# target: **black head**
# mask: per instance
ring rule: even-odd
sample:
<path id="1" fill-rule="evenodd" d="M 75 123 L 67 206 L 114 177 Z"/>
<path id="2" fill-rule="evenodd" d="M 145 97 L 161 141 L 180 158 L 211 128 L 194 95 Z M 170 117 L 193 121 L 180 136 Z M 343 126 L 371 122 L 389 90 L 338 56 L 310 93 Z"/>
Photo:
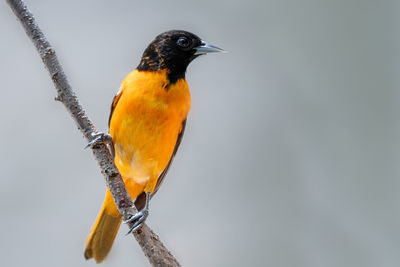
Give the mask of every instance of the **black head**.
<path id="1" fill-rule="evenodd" d="M 184 78 L 187 67 L 191 61 L 200 55 L 210 52 L 222 52 L 223 50 L 204 42 L 196 35 L 186 31 L 176 30 L 165 32 L 157 36 L 149 45 L 144 52 L 140 63 L 137 69 L 141 71 L 154 71 L 164 69 L 168 69 L 168 76 L 171 83 L 176 82 L 179 78 Z"/>

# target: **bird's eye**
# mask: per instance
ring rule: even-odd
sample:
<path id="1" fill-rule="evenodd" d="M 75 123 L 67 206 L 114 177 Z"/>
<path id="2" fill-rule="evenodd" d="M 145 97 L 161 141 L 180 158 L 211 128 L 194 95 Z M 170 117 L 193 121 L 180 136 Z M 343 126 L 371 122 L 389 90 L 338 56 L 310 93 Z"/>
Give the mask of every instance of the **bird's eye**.
<path id="1" fill-rule="evenodd" d="M 180 37 L 177 41 L 177 45 L 182 48 L 184 48 L 184 49 L 189 47 L 191 45 L 191 41 L 188 38 L 184 37 Z"/>

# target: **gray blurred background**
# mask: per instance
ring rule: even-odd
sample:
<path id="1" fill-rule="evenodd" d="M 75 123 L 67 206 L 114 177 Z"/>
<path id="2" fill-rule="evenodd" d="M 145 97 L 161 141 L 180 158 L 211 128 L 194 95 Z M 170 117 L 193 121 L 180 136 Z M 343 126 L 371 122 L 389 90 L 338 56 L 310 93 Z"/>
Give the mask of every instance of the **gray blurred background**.
<path id="1" fill-rule="evenodd" d="M 196 33 L 205 40 L 228 50 L 228 54 L 204 56 L 191 64 L 187 77 L 192 93 L 192 108 L 181 148 L 163 186 L 151 203 L 150 225 L 184 266 L 282 266 L 289 267 L 400 266 L 400 163 L 399 54 L 399 1 L 342 0 L 186 1 L 41 1 L 26 1 L 52 44 L 82 104 L 99 129 L 106 130 L 110 104 L 124 76 L 136 67 L 144 48 L 157 34 L 170 29 L 184 29 Z M 1 266 L 96 266 L 93 261 L 86 262 L 83 257 L 84 242 L 103 200 L 106 185 L 91 152 L 82 150 L 86 143 L 61 104 L 54 101 L 55 89 L 38 55 L 5 2 L 0 1 L 0 120 L 1 124 L 0 177 L 0 252 Z M 122 226 L 112 252 L 102 266 L 148 266 L 147 261 L 132 236 L 124 237 L 127 227 Z"/>

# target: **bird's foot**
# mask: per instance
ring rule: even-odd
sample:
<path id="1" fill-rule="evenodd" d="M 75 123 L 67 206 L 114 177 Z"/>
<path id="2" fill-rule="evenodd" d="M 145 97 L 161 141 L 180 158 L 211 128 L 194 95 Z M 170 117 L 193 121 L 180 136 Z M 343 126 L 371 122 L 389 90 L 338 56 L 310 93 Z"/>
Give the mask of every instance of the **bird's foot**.
<path id="1" fill-rule="evenodd" d="M 148 209 L 145 208 L 127 220 L 126 220 L 122 222 L 126 224 L 129 223 L 133 223 L 132 227 L 130 229 L 126 234 L 127 235 L 139 229 L 143 224 L 147 217 L 148 217 L 149 213 Z"/>
<path id="2" fill-rule="evenodd" d="M 112 136 L 103 132 L 97 132 L 99 133 L 92 134 L 92 141 L 89 142 L 85 147 L 85 149 L 91 147 L 93 147 L 100 144 L 111 145 L 112 143 Z"/>

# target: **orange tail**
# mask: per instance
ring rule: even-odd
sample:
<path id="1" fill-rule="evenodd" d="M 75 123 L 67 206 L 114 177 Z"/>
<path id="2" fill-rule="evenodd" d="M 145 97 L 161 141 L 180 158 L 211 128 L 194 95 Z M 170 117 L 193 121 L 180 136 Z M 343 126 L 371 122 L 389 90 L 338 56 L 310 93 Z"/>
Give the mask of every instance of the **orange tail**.
<path id="1" fill-rule="evenodd" d="M 86 259 L 94 258 L 94 260 L 98 263 L 102 262 L 108 254 L 111 248 L 121 223 L 121 217 L 117 210 L 109 190 L 107 190 L 105 199 L 101 210 L 94 224 L 86 241 L 86 246 L 84 255 Z"/>
<path id="2" fill-rule="evenodd" d="M 106 196 L 101 210 L 87 238 L 86 243 L 84 255 L 87 260 L 93 258 L 97 263 L 101 263 L 106 257 L 111 249 L 113 243 L 120 226 L 121 222 L 121 217 L 116 207 L 113 199 L 108 189 L 107 188 Z M 125 180 L 125 184 L 130 195 L 133 200 L 143 191 L 143 185 L 135 183 L 132 179 Z"/>

